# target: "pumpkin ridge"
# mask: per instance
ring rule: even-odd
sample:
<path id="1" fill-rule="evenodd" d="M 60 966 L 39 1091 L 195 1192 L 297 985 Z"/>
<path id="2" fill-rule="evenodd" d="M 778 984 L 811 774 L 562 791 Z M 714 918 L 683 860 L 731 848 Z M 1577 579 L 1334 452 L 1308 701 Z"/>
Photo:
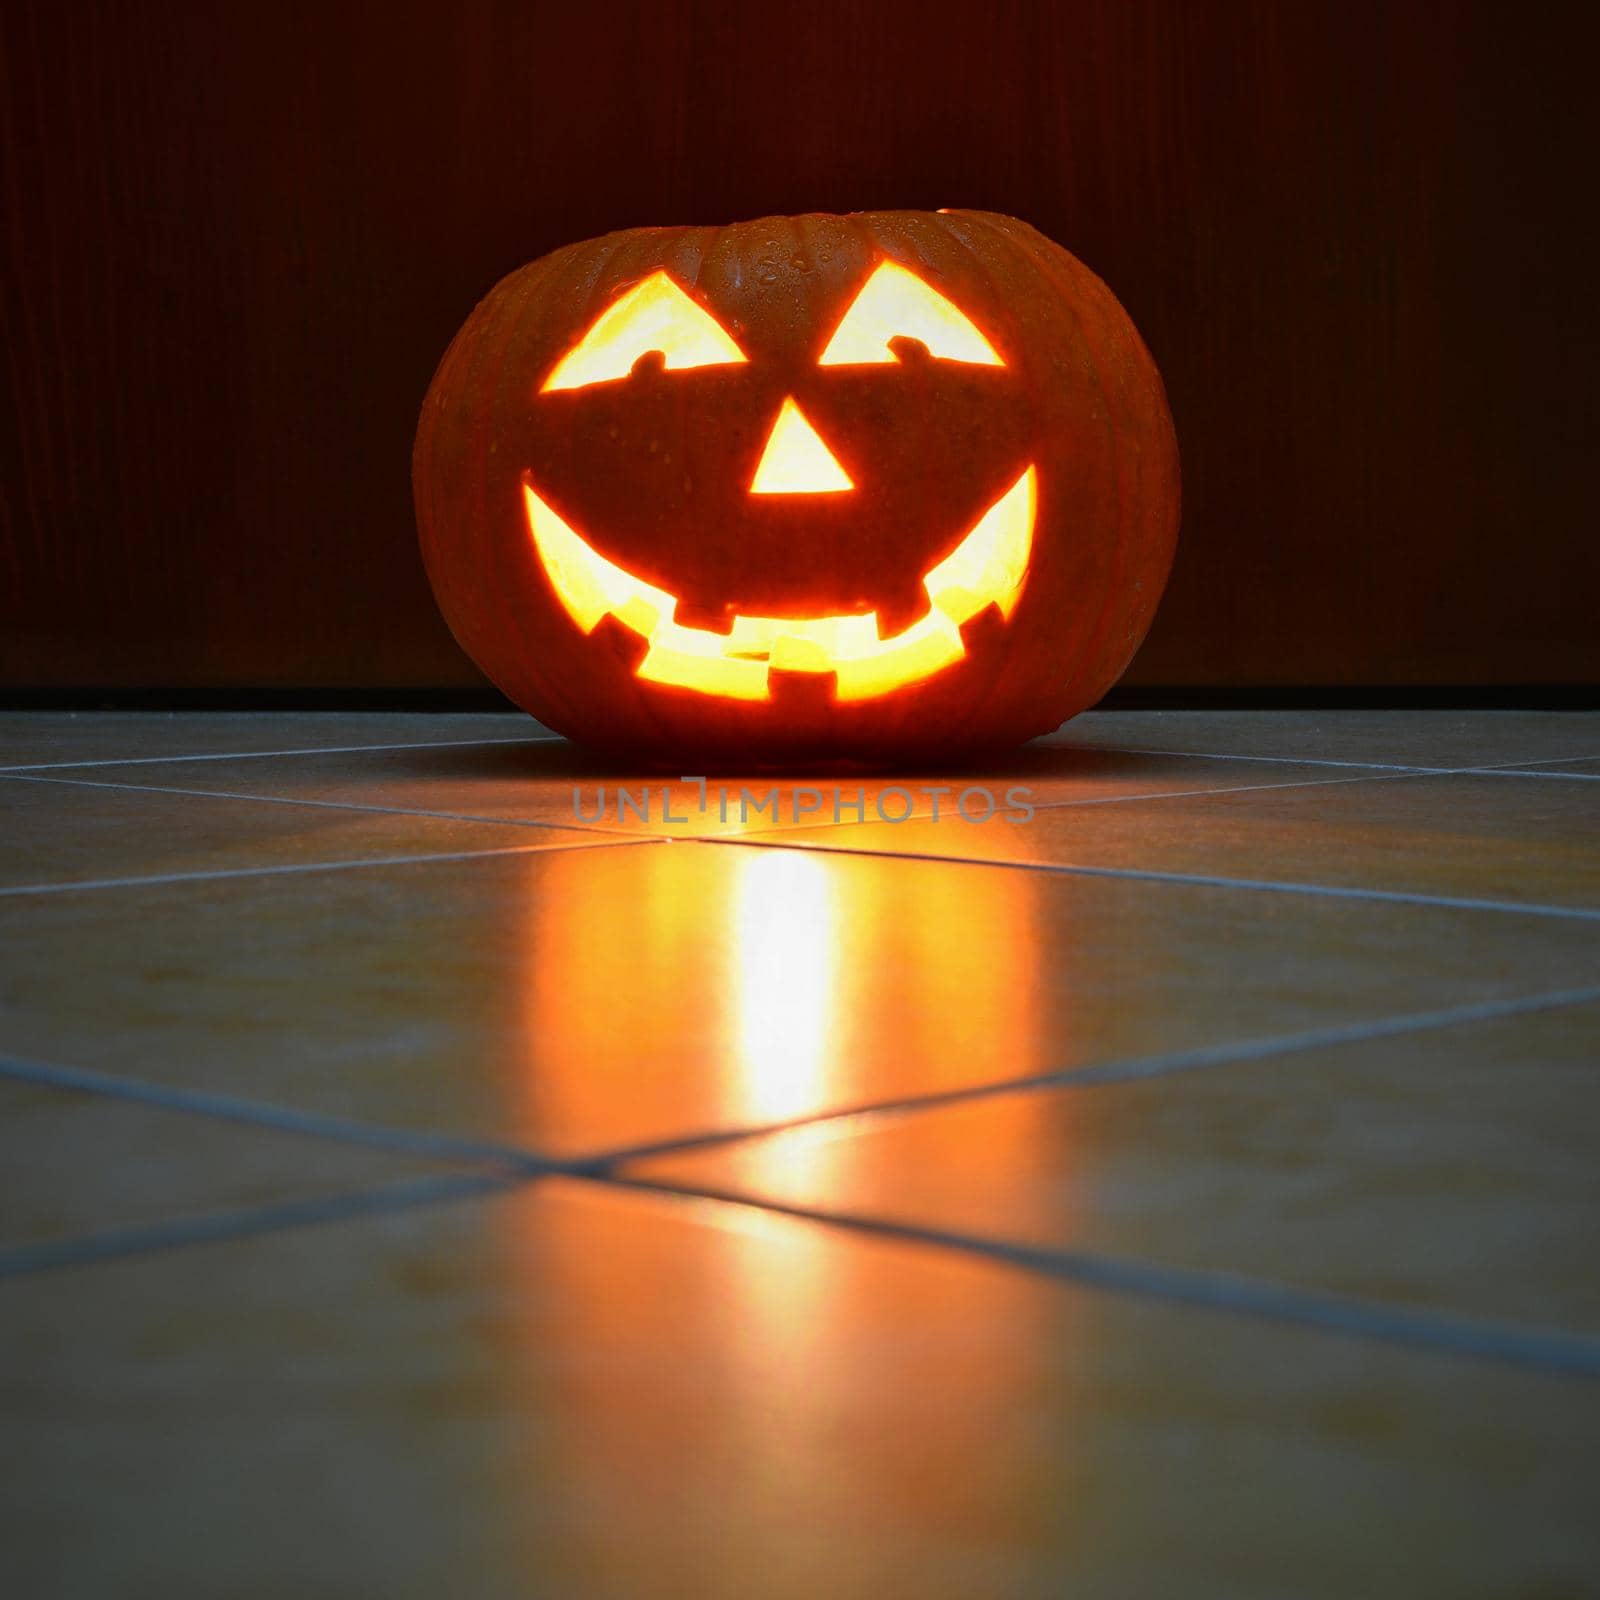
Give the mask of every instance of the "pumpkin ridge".
<path id="1" fill-rule="evenodd" d="M 1016 241 L 1022 250 L 1030 255 L 1043 274 L 1057 284 L 1068 303 L 1083 347 L 1087 355 L 1104 412 L 1104 429 L 1114 464 L 1121 452 L 1121 443 L 1115 412 L 1108 395 L 1102 358 L 1075 298 L 1070 295 L 1061 270 L 1062 264 L 1057 258 L 1060 249 L 1031 230 L 1035 237 L 1024 236 Z M 1124 537 L 1113 540 L 1109 580 L 1102 588 L 1102 600 L 1093 624 L 1084 632 L 1083 642 L 1064 673 L 1058 690 L 1065 702 L 1078 697 L 1076 692 L 1087 662 L 1096 658 L 1104 637 L 1121 578 Z M 1120 474 L 1113 469 L 1112 478 L 1115 490 L 1117 530 L 1125 535 L 1125 505 Z"/>
<path id="2" fill-rule="evenodd" d="M 582 725 L 581 713 L 576 713 L 557 674 L 542 670 L 540 655 L 534 640 L 529 637 L 530 618 L 522 609 L 512 607 L 509 622 L 521 656 L 528 664 L 528 669 L 538 681 L 543 692 L 557 709 L 562 732 Z M 511 332 L 503 338 L 501 372 L 511 352 L 529 337 L 528 326 L 538 308 L 539 277 L 532 277 L 526 285 Z M 561 273 L 562 265 L 578 266 L 577 258 L 572 258 L 569 263 L 554 263 L 547 277 L 546 292 L 567 288 Z M 508 553 L 502 553 L 502 560 L 516 560 Z M 520 519 L 516 526 L 521 531 Z"/>
<path id="3" fill-rule="evenodd" d="M 463 455 L 474 450 L 487 425 L 482 406 L 473 401 L 479 375 L 495 346 L 484 337 L 486 324 L 497 326 L 506 307 L 514 303 L 522 291 L 519 273 L 513 272 L 500 279 L 477 304 L 457 337 L 464 342 L 459 365 L 436 374 L 424 403 L 424 417 L 436 392 L 446 415 L 429 433 L 436 447 L 440 425 L 462 436 L 459 448 Z M 480 568 L 489 556 L 488 539 L 479 531 L 488 529 L 485 500 L 487 479 L 481 468 L 466 475 L 469 481 L 460 491 L 472 515 L 454 520 L 467 524 L 466 537 Z M 449 563 L 444 563 L 445 611 L 458 642 L 470 657 L 476 658 L 470 641 L 461 637 L 452 620 L 458 609 L 456 575 Z M 444 508 L 435 506 L 431 515 L 435 539 L 423 541 L 430 578 L 434 577 L 430 542 L 436 550 L 445 520 Z"/>
<path id="4" fill-rule="evenodd" d="M 1176 460 L 1176 445 L 1172 434 L 1169 409 L 1159 371 L 1132 319 L 1125 316 L 1128 353 L 1140 386 L 1153 386 L 1157 405 L 1150 410 L 1156 430 L 1167 433 L 1168 453 Z M 1151 539 L 1151 529 L 1141 521 L 1129 527 L 1126 514 L 1127 499 L 1123 475 L 1117 474 L 1118 521 L 1124 535 L 1116 541 L 1113 581 L 1107 588 L 1107 627 L 1117 603 L 1125 594 L 1121 581 L 1123 570 Z M 1153 603 L 1145 607 L 1143 621 L 1137 623 L 1137 613 L 1122 620 L 1129 636 L 1116 645 L 1113 659 L 1101 666 L 1101 682 L 1089 677 L 1087 687 L 1075 686 L 1075 693 L 1097 701 L 1126 668 L 1147 635 L 1154 613 Z M 1052 255 L 1057 271 L 1071 278 L 1088 279 L 1093 294 L 1115 301 L 1108 286 L 1091 269 L 1039 235 L 1038 253 Z M 1143 493 L 1154 440 L 1135 440 L 1132 462 L 1132 497 L 1137 505 L 1149 504 L 1151 497 Z M 1105 367 L 1096 336 L 1086 328 L 1086 338 L 1103 381 Z M 1171 564 L 1173 540 L 1169 539 L 1159 582 L 1163 584 Z M 1086 652 L 1088 662 L 1102 660 L 1105 648 L 1097 637 L 1096 648 Z M 1181 511 L 1174 494 L 1172 519 L 1174 531 Z M 1117 428 L 1119 459 L 1127 449 Z M 1110 417 L 1112 392 L 1103 383 Z M 1089 675 L 1080 660 L 1080 672 Z"/>

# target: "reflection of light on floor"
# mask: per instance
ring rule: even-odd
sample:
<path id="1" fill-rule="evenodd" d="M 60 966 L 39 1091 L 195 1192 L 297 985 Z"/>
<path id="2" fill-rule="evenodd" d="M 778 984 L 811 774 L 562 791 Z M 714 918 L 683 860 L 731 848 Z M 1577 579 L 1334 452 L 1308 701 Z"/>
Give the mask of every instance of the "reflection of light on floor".
<path id="1" fill-rule="evenodd" d="M 459 1405 L 493 1418 L 502 1471 L 479 1474 L 482 1520 L 459 1551 L 457 1591 L 599 1596 L 1018 1595 L 1007 1550 L 1067 1548 L 1082 1537 L 1079 1510 L 1146 1537 L 1140 1514 L 1100 1490 L 1103 1439 L 1087 1431 L 1106 1403 L 1077 1404 L 1107 1368 L 1081 1324 L 1083 1295 L 950 1253 L 896 1246 L 741 1208 L 627 1194 L 555 1178 L 485 1210 L 506 1258 L 505 1274 L 484 1272 L 470 1254 L 457 1269 L 496 1287 L 476 1327 L 481 1374 Z M 861 1549 L 877 1552 L 876 1569 L 856 1583 Z M 923 1582 L 897 1586 L 906 1551 Z M 429 1467 L 435 1478 L 460 1464 L 448 1458 Z"/>
<path id="2" fill-rule="evenodd" d="M 829 1070 L 834 1017 L 838 947 L 834 886 L 829 863 L 801 852 L 759 851 L 741 862 L 733 899 L 733 940 L 729 951 L 737 1012 L 737 1068 L 745 1115 L 762 1121 L 790 1116 L 817 1104 Z"/>
<path id="3" fill-rule="evenodd" d="M 840 856 L 819 851 L 674 844 L 539 853 L 517 867 L 503 904 L 513 947 L 491 1059 L 516 1103 L 510 1120 L 549 1150 L 589 1152 L 735 1126 L 754 1126 L 1048 1070 L 1071 1058 L 1052 984 L 1041 970 L 1043 899 L 1038 875 L 984 868 Z M 798 1143 L 776 1145 L 773 1159 L 826 1166 L 836 1147 L 830 1141 L 806 1156 Z M 1060 923 L 1049 934 L 1064 960 L 1070 953 Z"/>
<path id="4" fill-rule="evenodd" d="M 765 1593 L 708 1532 L 726 1510 L 703 1486 L 734 1492 L 755 1544 L 781 1543 L 796 1522 L 848 1529 L 863 1510 L 922 1539 L 979 1517 L 978 1543 L 1036 1515 L 1035 1442 L 1042 1427 L 1063 1427 L 1072 1323 L 1022 1275 L 742 1207 L 605 1192 L 555 1181 L 542 1190 L 548 1205 L 500 1211 L 521 1282 L 519 1334 L 539 1415 L 527 1492 L 539 1505 L 664 1507 L 648 1541 L 601 1541 L 582 1573 L 557 1572 L 557 1591 L 635 1593 L 662 1586 L 662 1560 L 696 1551 L 672 1592 Z M 923 1095 L 1054 1066 L 1066 1044 L 1040 952 L 1066 948 L 1067 924 L 1046 922 L 1049 883 L 1039 874 L 775 849 L 673 844 L 539 853 L 507 900 L 515 944 L 505 1065 L 516 1117 L 557 1148 L 592 1150 Z M 1019 1114 L 966 1150 L 960 1123 L 921 1173 L 898 1168 L 870 1132 L 894 1129 L 898 1117 L 869 1118 L 727 1145 L 705 1179 L 829 1207 L 889 1215 L 916 1186 L 981 1185 L 992 1172 L 1027 1161 L 1043 1125 Z M 551 1571 L 552 1553 L 529 1539 L 529 1570 Z M 566 1338 L 576 1353 L 551 1367 L 548 1349 Z"/>

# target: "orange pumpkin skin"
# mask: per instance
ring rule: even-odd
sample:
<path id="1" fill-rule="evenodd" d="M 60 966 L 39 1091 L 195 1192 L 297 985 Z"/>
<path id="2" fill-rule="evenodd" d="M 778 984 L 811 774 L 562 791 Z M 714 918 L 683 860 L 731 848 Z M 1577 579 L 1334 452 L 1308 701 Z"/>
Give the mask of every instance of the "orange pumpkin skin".
<path id="1" fill-rule="evenodd" d="M 461 647 L 511 699 L 556 731 L 640 761 L 690 770 L 836 760 L 880 764 L 950 760 L 996 750 L 1051 730 L 1100 698 L 1125 668 L 1145 634 L 1171 565 L 1180 508 L 1177 445 L 1159 373 L 1127 315 L 1100 279 L 1029 225 L 996 214 L 960 211 L 810 215 L 723 226 L 636 229 L 569 246 L 511 273 L 475 309 L 446 352 L 422 406 L 412 474 L 423 555 L 440 606 Z M 992 606 L 962 626 L 963 659 L 870 699 L 841 700 L 825 672 L 771 672 L 768 699 L 737 699 L 637 678 L 646 641 L 609 615 L 586 634 L 563 605 L 531 535 L 523 488 L 531 485 L 592 548 L 680 601 L 680 618 L 833 616 L 877 609 L 885 634 L 927 609 L 921 579 L 958 544 L 987 506 L 1031 464 L 1037 500 L 1026 576 L 1008 620 Z M 551 372 L 620 293 L 662 269 L 722 326 L 746 361 L 670 371 L 648 356 L 625 377 L 563 392 L 540 392 Z M 817 359 L 861 286 L 883 260 L 901 264 L 961 310 L 1001 357 L 1001 367 L 933 359 L 922 346 L 896 343 L 890 364 L 820 366 Z M 793 397 L 854 484 L 849 493 L 754 496 L 751 479 L 784 398 Z"/>

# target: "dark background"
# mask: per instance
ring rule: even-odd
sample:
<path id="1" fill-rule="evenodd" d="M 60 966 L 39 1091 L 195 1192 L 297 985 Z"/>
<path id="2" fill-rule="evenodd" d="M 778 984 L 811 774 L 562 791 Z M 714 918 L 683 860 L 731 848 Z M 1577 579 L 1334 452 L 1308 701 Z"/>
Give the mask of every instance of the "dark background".
<path id="1" fill-rule="evenodd" d="M 1599 682 L 1594 176 L 1600 140 L 1588 6 L 1079 1 L 1017 5 L 616 4 L 53 4 L 0 7 L 0 301 L 6 362 L 0 381 L 0 681 L 11 690 L 451 687 L 482 683 L 437 619 L 416 550 L 407 472 L 416 412 L 438 356 L 471 307 L 500 275 L 558 244 L 620 227 L 818 209 L 972 206 L 1026 217 L 1100 272 L 1127 306 L 1166 376 L 1184 458 L 1185 523 L 1167 600 L 1128 681 L 1149 686 L 1572 686 Z"/>

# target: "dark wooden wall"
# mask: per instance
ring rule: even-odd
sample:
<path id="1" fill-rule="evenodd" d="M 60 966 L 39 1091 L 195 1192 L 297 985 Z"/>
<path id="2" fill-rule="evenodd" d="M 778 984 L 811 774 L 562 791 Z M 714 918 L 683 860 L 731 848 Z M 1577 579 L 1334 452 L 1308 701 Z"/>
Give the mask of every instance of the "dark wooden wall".
<path id="1" fill-rule="evenodd" d="M 487 4 L 5 3 L 0 8 L 0 683 L 25 686 L 454 685 L 479 681 L 437 620 L 415 549 L 407 461 L 418 401 L 453 330 L 497 276 L 560 243 L 626 225 L 882 206 L 976 206 L 1019 214 L 1067 245 L 1114 286 L 1165 370 L 1184 454 L 1186 508 L 1178 568 L 1131 682 L 1169 685 L 1543 684 L 1600 680 L 1594 190 L 1599 127 L 1587 7 L 1103 0 L 945 6 L 761 0 Z"/>

